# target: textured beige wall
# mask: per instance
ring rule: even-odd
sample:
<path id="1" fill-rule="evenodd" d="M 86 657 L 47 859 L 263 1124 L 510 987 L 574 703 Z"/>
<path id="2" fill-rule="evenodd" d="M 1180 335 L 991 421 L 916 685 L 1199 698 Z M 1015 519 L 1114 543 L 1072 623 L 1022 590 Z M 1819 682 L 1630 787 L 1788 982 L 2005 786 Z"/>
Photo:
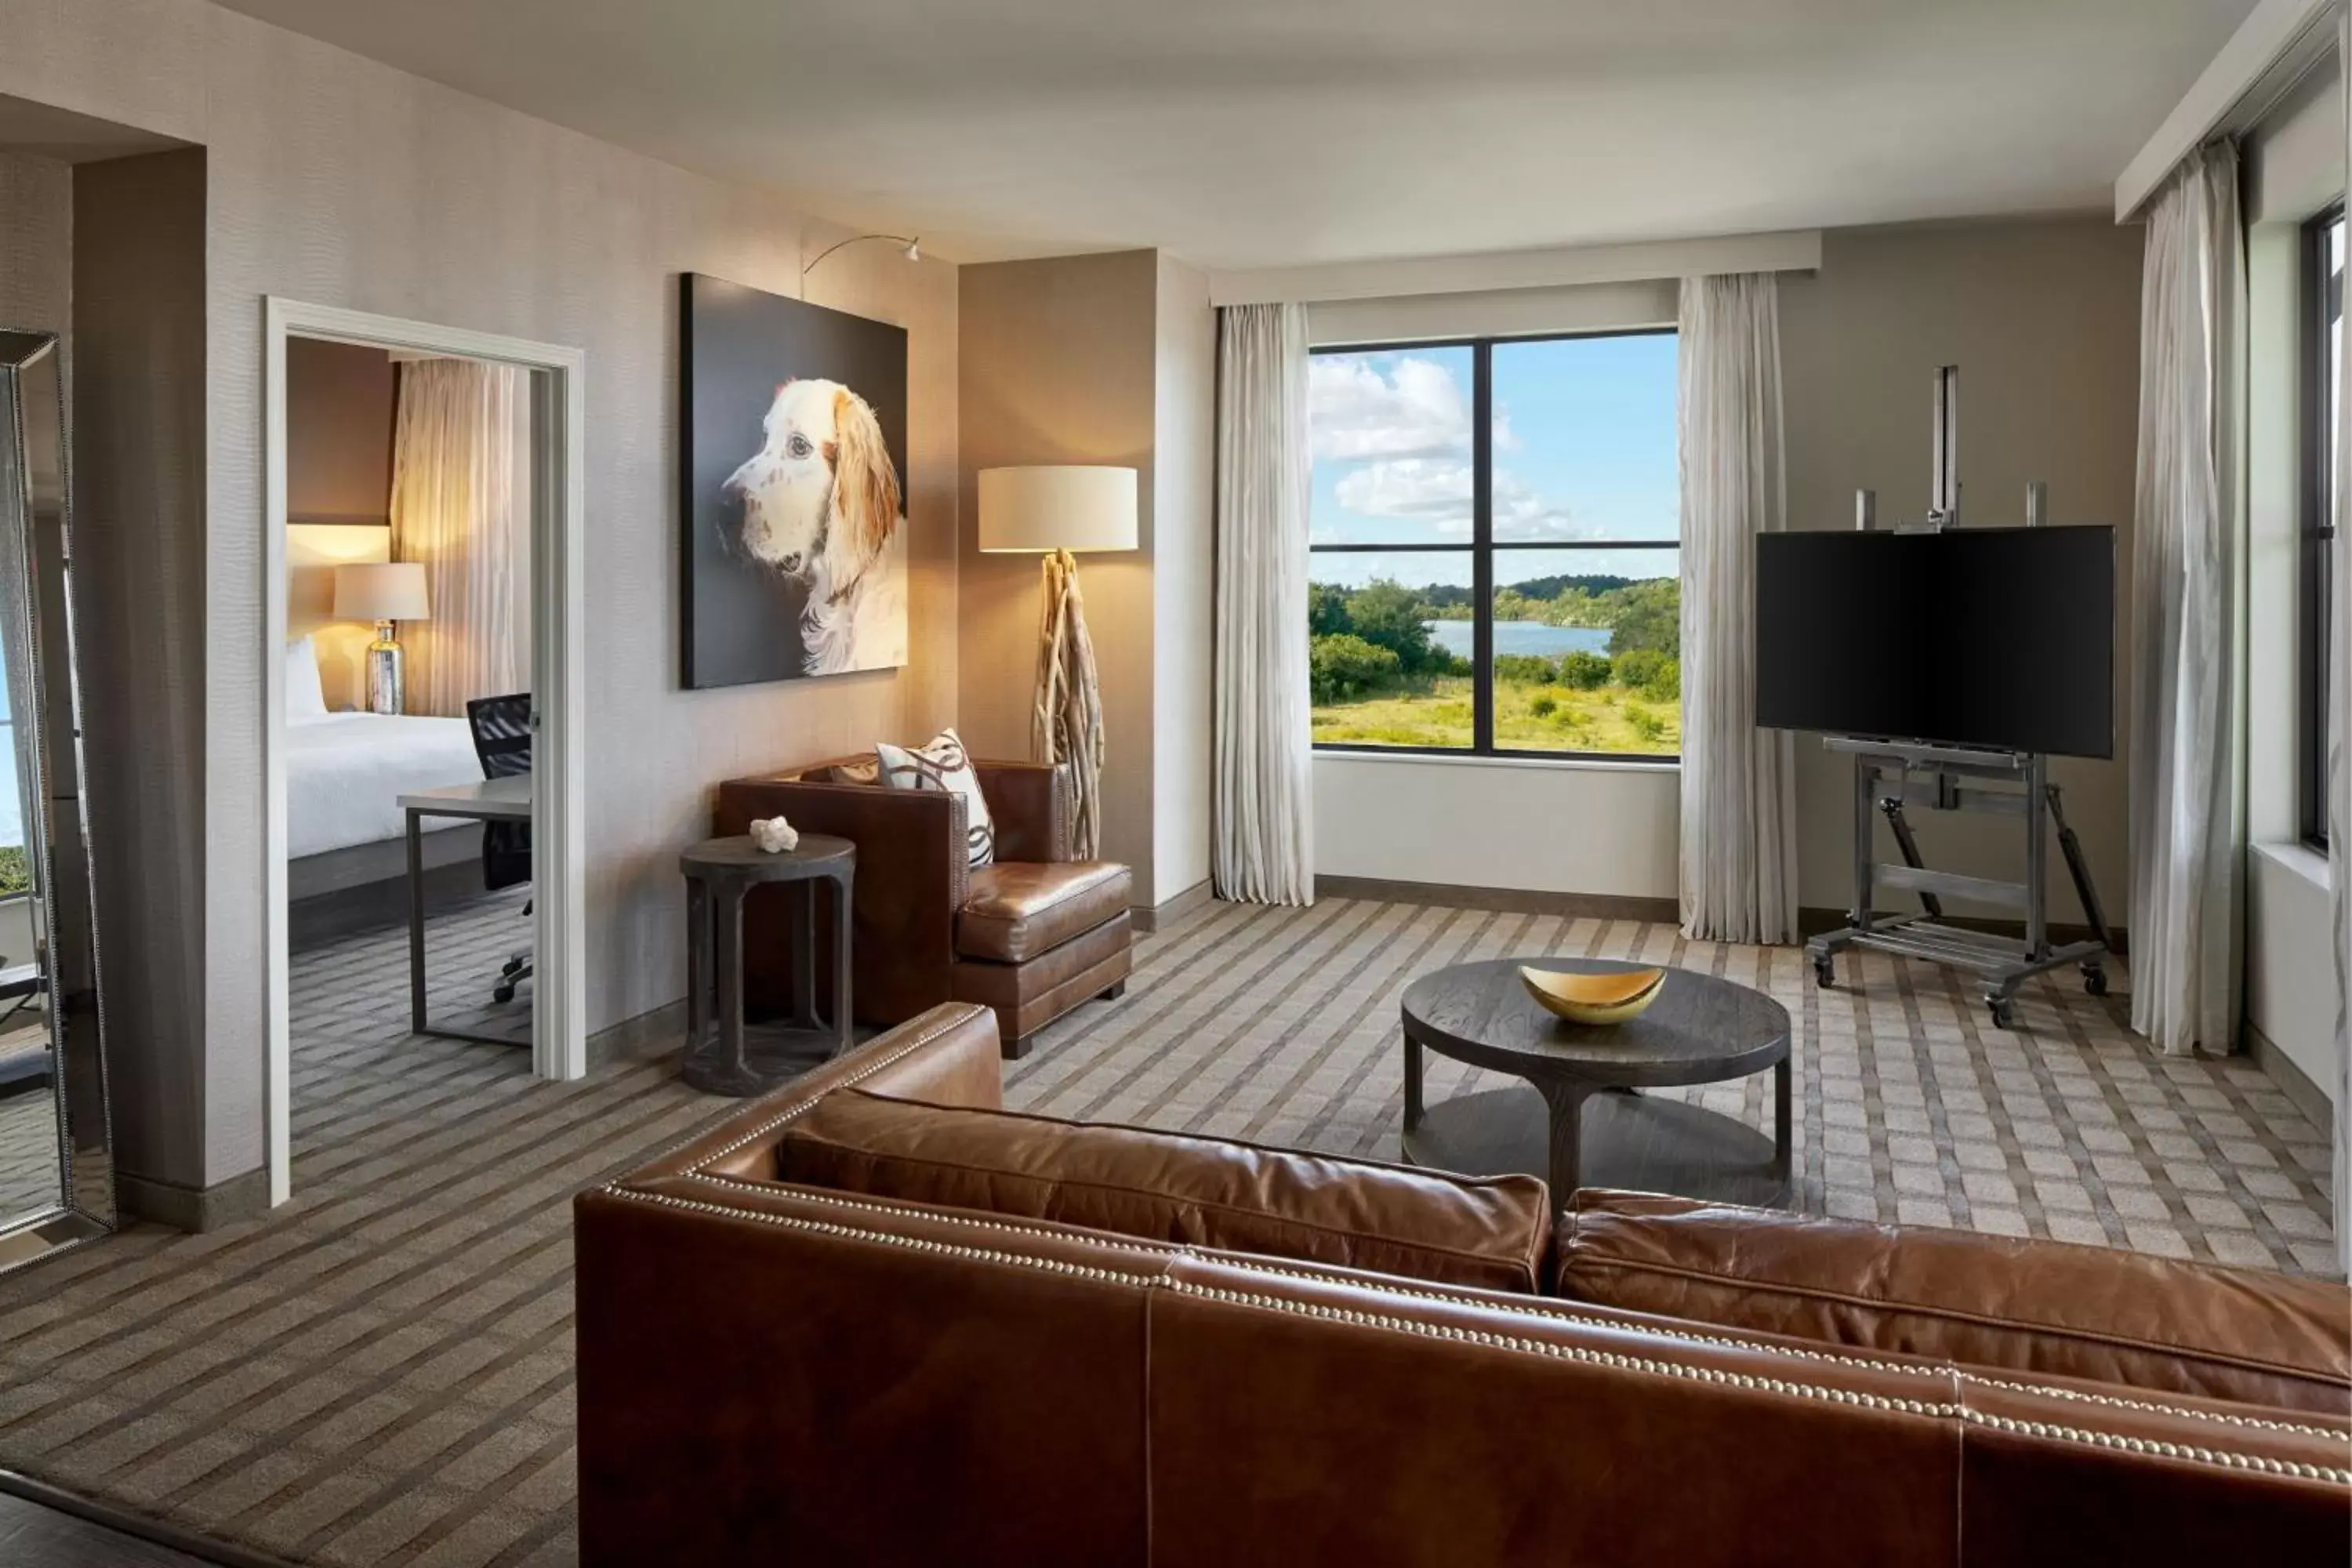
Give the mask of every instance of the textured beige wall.
<path id="1" fill-rule="evenodd" d="M 1929 492 L 1931 374 L 1942 363 L 1960 366 L 1959 458 L 1963 516 L 1969 523 L 2021 522 L 2027 482 L 2047 480 L 2053 523 L 2111 523 L 2118 529 L 2117 761 L 2058 760 L 2053 767 L 2111 919 L 2121 921 L 2127 909 L 2125 683 L 2137 425 L 2141 232 L 2097 216 L 1828 232 L 1818 275 L 1785 275 L 1780 286 L 1790 528 L 1851 528 L 1856 487 L 1876 489 L 1882 525 L 1924 515 Z M 1851 762 L 1805 737 L 1798 740 L 1801 897 L 1805 905 L 1842 910 L 1851 902 Z M 2021 839 L 2005 819 L 1926 813 L 1915 816 L 1925 858 L 1942 868 L 2012 879 L 2021 872 Z M 2077 920 L 2075 898 L 2053 844 L 2049 864 L 2053 919 Z M 1882 827 L 1882 854 L 1895 854 Z"/>
<path id="2" fill-rule="evenodd" d="M 0 326 L 67 332 L 70 312 L 72 176 L 70 166 L 49 159 L 0 151 Z"/>
<path id="3" fill-rule="evenodd" d="M 956 274 L 950 264 L 907 262 L 886 246 L 853 247 L 814 274 L 809 298 L 910 328 L 909 495 L 912 663 L 908 670 L 688 694 L 677 687 L 676 274 L 697 269 L 785 294 L 799 292 L 799 257 L 834 237 L 770 195 L 719 184 L 194 0 L 0 0 L 0 91 L 201 143 L 209 150 L 208 464 L 202 672 L 204 697 L 201 839 L 210 847 L 202 900 L 205 1117 L 202 1180 L 218 1183 L 262 1162 L 263 932 L 261 300 L 277 295 L 575 345 L 586 351 L 588 1025 L 600 1028 L 683 994 L 683 900 L 673 851 L 706 830 L 710 785 L 721 779 L 952 722 L 956 687 Z"/>
<path id="4" fill-rule="evenodd" d="M 1154 469 L 1158 282 L 1156 253 L 1136 251 L 969 267 L 962 269 L 960 331 L 963 553 L 961 598 L 960 731 L 977 755 L 1018 758 L 1029 755 L 1029 713 L 1039 612 L 1038 557 L 977 552 L 977 474 L 987 467 L 1062 463 L 1128 466 L 1139 469 L 1139 552 L 1087 555 L 1080 560 L 1080 580 L 1101 681 L 1107 750 L 1103 854 L 1133 868 L 1135 902 L 1148 906 L 1162 896 L 1154 884 Z"/>
<path id="5" fill-rule="evenodd" d="M 1158 268 L 1154 491 L 1154 901 L 1165 903 L 1209 878 L 1213 747 L 1213 506 L 1216 326 L 1204 274 L 1162 254 Z"/>

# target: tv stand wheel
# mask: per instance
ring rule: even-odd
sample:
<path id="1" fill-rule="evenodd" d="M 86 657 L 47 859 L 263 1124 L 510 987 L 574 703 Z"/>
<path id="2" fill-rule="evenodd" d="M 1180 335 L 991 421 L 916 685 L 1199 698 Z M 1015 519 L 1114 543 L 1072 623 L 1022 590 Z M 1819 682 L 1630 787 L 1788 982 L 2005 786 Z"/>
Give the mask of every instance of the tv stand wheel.
<path id="1" fill-rule="evenodd" d="M 2007 1030 L 2014 1027 L 2015 1005 L 2013 998 L 1996 993 L 1989 993 L 1985 998 L 1992 1023 L 1997 1028 Z"/>
<path id="2" fill-rule="evenodd" d="M 2108 980 L 2102 965 L 2095 961 L 2082 964 L 2084 990 L 2092 997 L 2105 997 L 2109 993 Z"/>
<path id="3" fill-rule="evenodd" d="M 1835 984 L 1834 958 L 1831 954 L 1823 953 L 1815 956 L 1812 960 L 1813 973 L 1818 986 L 1824 989 L 1833 988 Z"/>

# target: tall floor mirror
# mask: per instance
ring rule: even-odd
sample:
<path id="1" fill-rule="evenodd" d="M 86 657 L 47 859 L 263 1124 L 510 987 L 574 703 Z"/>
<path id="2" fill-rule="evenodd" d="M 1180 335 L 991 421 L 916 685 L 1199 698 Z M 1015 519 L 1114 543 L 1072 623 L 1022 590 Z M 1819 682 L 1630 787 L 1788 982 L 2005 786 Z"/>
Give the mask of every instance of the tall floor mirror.
<path id="1" fill-rule="evenodd" d="M 71 597 L 66 395 L 58 339 L 51 333 L 0 330 L 0 765 L 8 775 L 0 782 L 0 1268 L 16 1267 L 113 1230 L 116 1215 L 91 867 L 88 844 Z"/>

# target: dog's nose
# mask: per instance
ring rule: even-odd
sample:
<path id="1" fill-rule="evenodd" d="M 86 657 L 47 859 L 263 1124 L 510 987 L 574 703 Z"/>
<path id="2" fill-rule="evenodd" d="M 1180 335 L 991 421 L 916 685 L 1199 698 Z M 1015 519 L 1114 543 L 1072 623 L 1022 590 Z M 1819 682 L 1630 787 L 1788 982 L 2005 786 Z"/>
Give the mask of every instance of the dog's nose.
<path id="1" fill-rule="evenodd" d="M 802 562 L 802 554 L 796 552 L 784 555 L 780 562 L 781 569 L 788 574 L 799 572 Z"/>

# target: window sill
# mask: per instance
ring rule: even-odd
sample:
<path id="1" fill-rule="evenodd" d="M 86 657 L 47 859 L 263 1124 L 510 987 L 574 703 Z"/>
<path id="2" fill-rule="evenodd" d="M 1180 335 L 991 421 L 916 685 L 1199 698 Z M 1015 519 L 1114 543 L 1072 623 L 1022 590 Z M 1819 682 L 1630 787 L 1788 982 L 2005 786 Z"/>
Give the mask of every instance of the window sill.
<path id="1" fill-rule="evenodd" d="M 1609 759 L 1588 757 L 1492 756 L 1468 753 L 1450 755 L 1436 752 L 1318 748 L 1312 754 L 1318 763 L 1330 759 L 1347 763 L 1369 763 L 1384 765 L 1422 764 L 1448 768 L 1480 767 L 1536 771 L 1629 773 L 1671 776 L 1679 773 L 1678 759 Z"/>
<path id="2" fill-rule="evenodd" d="M 2252 846 L 2252 853 L 2265 858 L 2324 893 L 2331 890 L 2332 879 L 2328 857 L 2302 841 L 2258 843 Z"/>

